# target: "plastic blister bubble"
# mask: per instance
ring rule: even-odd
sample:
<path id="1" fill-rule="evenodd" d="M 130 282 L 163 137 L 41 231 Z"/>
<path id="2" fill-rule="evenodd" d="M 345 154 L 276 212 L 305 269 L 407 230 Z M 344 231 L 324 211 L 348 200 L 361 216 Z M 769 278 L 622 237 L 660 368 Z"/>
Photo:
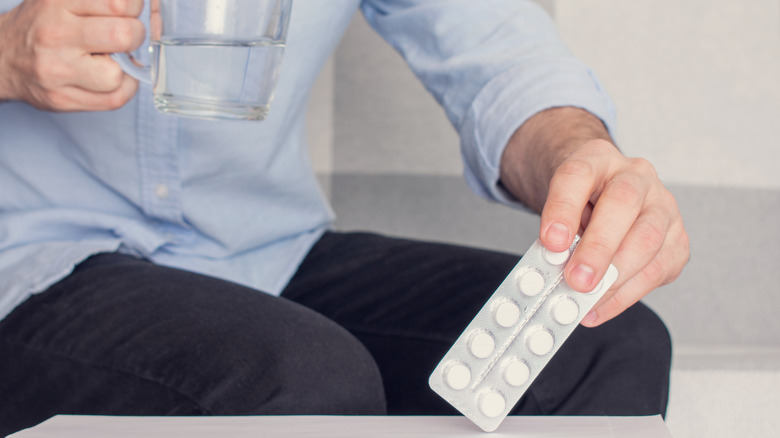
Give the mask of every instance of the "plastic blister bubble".
<path id="1" fill-rule="evenodd" d="M 598 286 L 590 293 L 581 293 L 569 288 L 562 276 L 567 261 L 579 241 L 578 237 L 567 251 L 556 253 L 549 251 L 537 240 L 510 273 L 453 345 L 430 376 L 429 383 L 431 388 L 482 429 L 489 432 L 496 429 L 590 309 L 618 278 L 617 268 L 611 266 Z"/>

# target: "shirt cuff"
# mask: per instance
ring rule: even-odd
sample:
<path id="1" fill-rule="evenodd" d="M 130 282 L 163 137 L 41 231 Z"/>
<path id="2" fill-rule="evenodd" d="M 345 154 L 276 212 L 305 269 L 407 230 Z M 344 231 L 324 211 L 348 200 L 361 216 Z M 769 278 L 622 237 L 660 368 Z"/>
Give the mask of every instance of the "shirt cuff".
<path id="1" fill-rule="evenodd" d="M 555 107 L 576 107 L 584 109 L 602 120 L 610 133 L 615 131 L 615 111 L 613 103 L 593 73 L 579 60 L 572 58 L 555 60 L 541 60 L 512 68 L 489 81 L 476 96 L 459 129 L 465 179 L 472 191 L 485 198 L 528 211 L 524 204 L 505 190 L 499 182 L 500 161 L 505 147 L 513 134 L 523 123 L 538 112 Z"/>

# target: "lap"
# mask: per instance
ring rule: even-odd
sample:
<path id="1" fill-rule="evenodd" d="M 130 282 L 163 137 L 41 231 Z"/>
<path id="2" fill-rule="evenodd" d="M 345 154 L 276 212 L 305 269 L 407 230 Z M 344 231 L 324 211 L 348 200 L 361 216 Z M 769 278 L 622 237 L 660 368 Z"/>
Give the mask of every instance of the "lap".
<path id="1" fill-rule="evenodd" d="M 442 356 L 517 262 L 520 256 L 445 244 L 398 239 L 363 233 L 327 233 L 311 251 L 280 298 L 225 281 L 164 267 L 123 255 L 105 254 L 91 258 L 60 283 L 25 302 L 0 323 L 0 392 L 18 403 L 0 407 L 0 433 L 31 424 L 55 413 L 152 415 L 384 413 L 399 414 L 449 414 L 455 411 L 428 388 L 427 378 Z M 643 414 L 664 413 L 668 388 L 669 338 L 662 322 L 641 303 L 598 329 L 578 328 L 515 409 L 516 414 Z"/>

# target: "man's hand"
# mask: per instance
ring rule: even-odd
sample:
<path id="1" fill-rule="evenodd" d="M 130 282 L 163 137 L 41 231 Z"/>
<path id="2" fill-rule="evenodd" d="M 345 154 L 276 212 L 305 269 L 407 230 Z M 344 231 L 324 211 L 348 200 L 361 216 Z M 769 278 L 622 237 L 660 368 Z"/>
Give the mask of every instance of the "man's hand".
<path id="1" fill-rule="evenodd" d="M 99 111 L 119 108 L 132 98 L 138 87 L 137 81 L 126 75 L 108 54 L 116 52 L 129 52 L 140 46 L 145 38 L 145 26 L 137 19 L 143 8 L 143 0 L 26 0 L 15 9 L 0 16 L 0 100 L 23 100 L 40 109 L 59 111 Z"/>
<path id="2" fill-rule="evenodd" d="M 614 317 L 656 288 L 677 278 L 689 257 L 689 241 L 676 202 L 660 181 L 652 165 L 645 160 L 628 158 L 621 154 L 612 143 L 601 121 L 585 111 L 574 108 L 555 108 L 540 113 L 528 120 L 512 137 L 502 157 L 501 180 L 505 187 L 522 201 L 541 213 L 540 239 L 546 248 L 558 252 L 568 249 L 578 231 L 583 236 L 565 270 L 566 281 L 575 290 L 586 292 L 595 288 L 611 262 L 618 268 L 619 278 L 581 323 L 587 326 L 596 326 Z"/>

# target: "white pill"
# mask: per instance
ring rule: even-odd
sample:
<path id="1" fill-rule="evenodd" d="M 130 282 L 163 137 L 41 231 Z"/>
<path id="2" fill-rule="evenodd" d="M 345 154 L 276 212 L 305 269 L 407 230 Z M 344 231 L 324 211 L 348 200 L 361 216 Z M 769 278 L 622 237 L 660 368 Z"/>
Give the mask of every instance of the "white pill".
<path id="1" fill-rule="evenodd" d="M 492 391 L 485 394 L 480 398 L 478 403 L 480 412 L 487 417 L 491 418 L 495 418 L 501 415 L 504 411 L 506 407 L 506 402 L 504 398 L 499 392 Z"/>
<path id="2" fill-rule="evenodd" d="M 543 250 L 543 258 L 549 263 L 556 266 L 560 265 L 564 263 L 568 260 L 569 254 L 569 250 L 561 252 L 553 252 L 545 248 Z"/>
<path id="3" fill-rule="evenodd" d="M 530 377 L 530 370 L 527 364 L 518 360 L 514 360 L 509 362 L 504 369 L 503 376 L 504 380 L 511 386 L 518 387 L 526 383 Z"/>
<path id="4" fill-rule="evenodd" d="M 538 356 L 542 356 L 547 354 L 553 349 L 554 343 L 554 338 L 550 332 L 542 329 L 532 333 L 527 341 L 527 346 L 531 352 Z"/>
<path id="5" fill-rule="evenodd" d="M 518 281 L 518 288 L 525 296 L 537 296 L 544 288 L 545 284 L 545 280 L 542 274 L 534 269 L 530 269 L 522 273 Z"/>
<path id="6" fill-rule="evenodd" d="M 576 321 L 579 314 L 579 308 L 576 302 L 568 297 L 555 304 L 552 310 L 552 315 L 555 321 L 563 325 L 567 325 Z"/>
<path id="7" fill-rule="evenodd" d="M 603 288 L 605 283 L 603 277 L 602 279 L 596 287 L 588 293 L 596 293 L 600 292 Z"/>
<path id="8" fill-rule="evenodd" d="M 469 368 L 463 363 L 458 362 L 451 365 L 445 369 L 445 383 L 451 388 L 455 390 L 461 390 L 467 387 L 471 380 L 471 373 Z"/>
<path id="9" fill-rule="evenodd" d="M 494 318 L 497 324 L 506 328 L 514 326 L 519 320 L 521 311 L 517 305 L 510 301 L 506 301 L 499 304 L 494 312 Z"/>
<path id="10" fill-rule="evenodd" d="M 469 350 L 476 358 L 483 359 L 488 357 L 493 353 L 495 346 L 495 341 L 492 335 L 484 331 L 480 331 L 472 335 L 469 340 Z"/>
<path id="11" fill-rule="evenodd" d="M 588 292 L 592 294 L 596 293 L 600 293 L 605 288 L 607 284 L 612 285 L 617 279 L 619 274 L 616 267 L 613 265 L 609 265 L 608 269 L 604 276 L 596 287 L 592 291 Z"/>

